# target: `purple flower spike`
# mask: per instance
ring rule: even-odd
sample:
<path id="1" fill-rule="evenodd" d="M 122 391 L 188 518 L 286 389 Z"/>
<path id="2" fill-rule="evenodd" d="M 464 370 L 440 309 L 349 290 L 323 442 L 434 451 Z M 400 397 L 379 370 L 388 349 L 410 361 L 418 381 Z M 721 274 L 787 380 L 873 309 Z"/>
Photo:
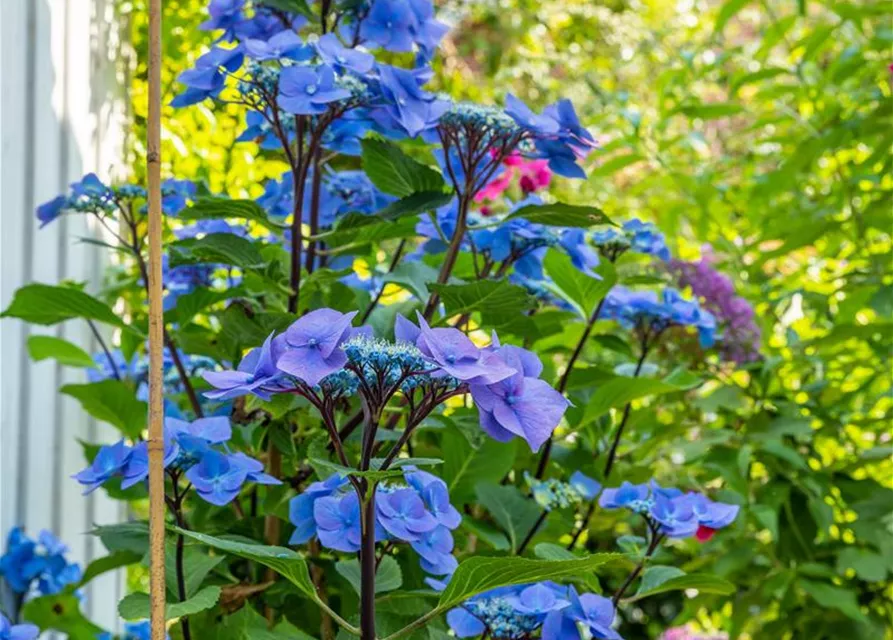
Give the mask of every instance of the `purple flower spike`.
<path id="1" fill-rule="evenodd" d="M 309 313 L 290 326 L 285 333 L 274 340 L 274 348 L 281 348 L 283 352 L 277 363 L 277 367 L 282 371 L 302 380 L 307 384 L 313 386 L 327 376 L 343 368 L 347 361 L 345 353 L 339 348 L 342 343 L 348 340 L 351 334 L 351 322 L 357 311 L 345 314 L 329 309 L 321 309 Z"/>
<path id="2" fill-rule="evenodd" d="M 359 501 L 354 491 L 339 497 L 330 496 L 318 499 L 313 506 L 314 518 L 318 528 L 318 535 L 321 543 L 325 546 L 332 549 L 345 552 L 354 552 L 360 550 L 361 534 L 361 518 Z"/>
<path id="3" fill-rule="evenodd" d="M 421 534 L 431 531 L 437 526 L 437 520 L 426 510 L 423 502 L 416 492 L 410 489 L 399 489 L 392 492 L 385 492 L 379 491 L 376 497 L 376 504 L 378 515 L 378 520 L 386 532 L 404 541 L 413 542 L 419 540 Z"/>
<path id="4" fill-rule="evenodd" d="M 322 65 L 316 68 L 296 66 L 288 67 L 281 72 L 279 82 L 279 106 L 284 110 L 292 114 L 309 115 L 323 114 L 327 109 L 329 103 L 349 98 L 351 94 L 348 90 L 340 88 L 335 84 L 334 70 L 329 65 Z"/>
<path id="5" fill-rule="evenodd" d="M 271 387 L 283 376 L 276 366 L 273 345 L 273 334 L 271 333 L 262 346 L 252 350 L 242 359 L 237 370 L 233 371 L 204 371 L 203 378 L 218 390 L 206 392 L 205 396 L 211 399 L 230 399 L 251 393 L 265 400 L 269 400 L 271 396 L 268 390 L 263 387 Z"/>

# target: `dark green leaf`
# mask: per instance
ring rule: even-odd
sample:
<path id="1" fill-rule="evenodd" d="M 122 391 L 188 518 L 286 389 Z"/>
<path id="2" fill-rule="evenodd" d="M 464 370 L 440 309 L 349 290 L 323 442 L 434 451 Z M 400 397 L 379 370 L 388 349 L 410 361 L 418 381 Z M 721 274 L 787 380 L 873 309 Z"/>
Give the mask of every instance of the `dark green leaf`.
<path id="1" fill-rule="evenodd" d="M 383 593 L 396 590 L 402 586 L 403 580 L 402 573 L 399 565 L 393 556 L 386 555 L 382 559 L 376 571 L 375 586 L 375 593 Z M 335 564 L 336 571 L 349 582 L 356 592 L 360 594 L 361 576 L 361 571 L 359 562 L 356 558 L 340 561 Z"/>
<path id="2" fill-rule="evenodd" d="M 143 554 L 138 552 L 127 550 L 113 552 L 106 556 L 94 560 L 87 566 L 79 583 L 78 588 L 82 587 L 98 576 L 110 571 L 118 569 L 122 567 L 138 563 L 143 558 Z"/>
<path id="3" fill-rule="evenodd" d="M 221 592 L 221 588 L 217 586 L 209 586 L 202 589 L 194 596 L 182 602 L 167 602 L 165 610 L 166 621 L 195 614 L 213 607 L 219 599 Z M 149 617 L 150 609 L 150 603 L 149 594 L 138 592 L 124 597 L 118 604 L 118 614 L 125 620 L 141 620 Z"/>
<path id="4" fill-rule="evenodd" d="M 434 169 L 417 161 L 405 154 L 399 146 L 381 139 L 367 138 L 361 141 L 363 168 L 375 186 L 389 194 L 402 197 L 421 192 L 442 192 L 446 189 L 442 176 Z"/>
<path id="5" fill-rule="evenodd" d="M 236 218 L 253 221 L 271 229 L 282 226 L 271 221 L 263 208 L 253 200 L 239 199 L 232 199 L 224 197 L 204 197 L 195 201 L 193 205 L 183 210 L 177 215 L 178 219 L 186 221 L 209 219 L 217 219 Z"/>
<path id="6" fill-rule="evenodd" d="M 534 300 L 522 287 L 503 281 L 482 280 L 465 284 L 441 284 L 431 283 L 428 288 L 439 295 L 446 308 L 448 316 L 480 312 L 482 323 L 485 327 L 499 330 L 502 327 L 506 327 L 517 321 L 518 317 L 534 306 Z"/>
<path id="7" fill-rule="evenodd" d="M 595 308 L 613 286 L 616 281 L 616 273 L 612 264 L 606 260 L 602 261 L 596 271 L 600 278 L 593 277 L 575 267 L 567 254 L 553 249 L 548 252 L 543 262 L 546 273 L 550 276 L 554 285 L 552 291 L 558 296 L 574 305 L 580 315 L 587 320 L 591 317 Z"/>
<path id="8" fill-rule="evenodd" d="M 591 206 L 573 205 L 562 203 L 553 203 L 541 205 L 527 205 L 516 210 L 506 217 L 505 221 L 520 218 L 536 223 L 553 226 L 589 228 L 596 225 L 615 224 L 600 209 Z"/>
<path id="9" fill-rule="evenodd" d="M 170 251 L 172 267 L 185 262 L 192 262 L 230 265 L 247 269 L 256 269 L 264 266 L 265 261 L 256 243 L 249 239 L 228 233 L 214 233 L 198 238 L 191 238 L 178 241 L 168 245 Z"/>
<path id="10" fill-rule="evenodd" d="M 630 598 L 625 599 L 629 601 L 636 601 L 656 594 L 679 590 L 695 589 L 701 593 L 728 595 L 735 592 L 736 588 L 733 584 L 717 576 L 706 574 L 689 574 L 670 577 L 673 567 L 660 567 L 661 571 L 653 576 L 651 580 L 654 584 L 646 590 L 642 589 Z"/>
<path id="11" fill-rule="evenodd" d="M 51 325 L 73 318 L 82 318 L 122 327 L 127 326 L 121 318 L 106 304 L 84 292 L 70 287 L 33 283 L 16 290 L 12 301 L 0 317 L 15 317 L 34 324 Z"/>
<path id="12" fill-rule="evenodd" d="M 392 203 L 375 213 L 374 216 L 384 220 L 393 221 L 406 216 L 413 216 L 434 210 L 449 203 L 455 195 L 439 190 L 425 191 L 412 193 Z"/>
<path id="13" fill-rule="evenodd" d="M 146 427 L 148 406 L 146 402 L 137 399 L 133 390 L 130 386 L 120 381 L 110 379 L 88 384 L 71 384 L 63 386 L 59 391 L 77 399 L 88 413 L 97 419 L 113 425 L 129 438 L 136 439 Z"/>
<path id="14" fill-rule="evenodd" d="M 24 606 L 22 612 L 23 619 L 36 625 L 43 631 L 54 630 L 64 632 L 69 640 L 95 640 L 102 629 L 86 619 L 81 611 L 81 603 L 78 597 L 72 593 L 63 592 L 59 594 L 37 597 L 27 602 Z"/>
<path id="15" fill-rule="evenodd" d="M 39 361 L 49 358 L 55 359 L 61 364 L 76 367 L 93 367 L 95 363 L 90 355 L 79 347 L 65 340 L 51 336 L 34 335 L 29 337 L 27 345 L 29 355 L 33 361 Z"/>
<path id="16" fill-rule="evenodd" d="M 518 546 L 536 524 L 542 512 L 535 502 L 527 499 L 512 485 L 501 485 L 482 483 L 476 487 L 478 499 L 508 536 L 512 552 L 516 551 Z"/>

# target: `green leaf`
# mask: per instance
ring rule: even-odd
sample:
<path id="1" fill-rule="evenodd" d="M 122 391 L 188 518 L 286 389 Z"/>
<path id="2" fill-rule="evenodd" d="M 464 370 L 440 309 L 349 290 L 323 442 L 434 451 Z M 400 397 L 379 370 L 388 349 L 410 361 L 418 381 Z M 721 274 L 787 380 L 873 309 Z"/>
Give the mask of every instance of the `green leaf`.
<path id="1" fill-rule="evenodd" d="M 223 560 L 223 556 L 211 556 L 194 546 L 188 546 L 183 551 L 183 566 L 184 584 L 187 598 L 192 597 L 197 591 L 208 574 Z M 176 557 L 176 548 L 174 542 L 167 542 L 166 547 L 165 559 L 166 569 L 165 574 L 167 586 L 170 593 L 178 593 Z"/>
<path id="2" fill-rule="evenodd" d="M 404 153 L 400 147 L 390 142 L 372 138 L 361 140 L 363 169 L 375 186 L 385 192 L 402 198 L 420 192 L 443 192 L 445 188 L 444 180 L 436 170 L 415 160 Z"/>
<path id="3" fill-rule="evenodd" d="M 430 283 L 428 288 L 439 295 L 446 308 L 448 316 L 480 312 L 482 324 L 488 328 L 498 329 L 511 326 L 519 317 L 534 306 L 535 300 L 520 286 L 511 284 L 504 280 L 481 280 L 466 284 L 444 284 Z"/>
<path id="4" fill-rule="evenodd" d="M 195 614 L 211 608 L 216 605 L 221 593 L 221 588 L 217 586 L 209 586 L 202 589 L 194 596 L 182 602 L 167 602 L 165 610 L 165 619 L 170 620 Z M 118 613 L 125 620 L 141 620 L 149 617 L 150 609 L 150 599 L 148 594 L 137 592 L 124 597 L 118 604 Z"/>
<path id="5" fill-rule="evenodd" d="M 546 272 L 551 278 L 554 285 L 553 291 L 563 299 L 574 305 L 581 316 L 587 320 L 591 317 L 595 308 L 613 286 L 616 281 L 616 273 L 612 264 L 604 259 L 596 270 L 601 279 L 589 275 L 574 266 L 568 254 L 551 249 L 547 254 L 543 263 Z"/>
<path id="6" fill-rule="evenodd" d="M 650 592 L 672 579 L 686 575 L 686 572 L 674 566 L 649 566 L 644 571 L 642 575 L 641 582 L 636 594 Z"/>
<path id="7" fill-rule="evenodd" d="M 107 550 L 111 552 L 130 551 L 144 556 L 148 551 L 148 524 L 142 520 L 111 525 L 96 526 L 90 533 L 100 538 Z"/>
<path id="8" fill-rule="evenodd" d="M 255 269 L 265 266 L 265 261 L 256 243 L 249 239 L 228 233 L 214 233 L 198 238 L 189 238 L 168 244 L 172 266 L 192 262 L 201 263 L 224 264 L 249 269 Z"/>
<path id="9" fill-rule="evenodd" d="M 680 590 L 695 589 L 702 593 L 728 595 L 735 592 L 736 588 L 734 584 L 717 576 L 706 574 L 688 574 L 671 576 L 673 567 L 654 567 L 661 570 L 648 579 L 652 583 L 647 590 L 641 589 L 633 596 L 624 600 L 629 601 L 636 601 L 656 594 Z"/>
<path id="10" fill-rule="evenodd" d="M 751 0 L 727 0 L 721 7 L 716 19 L 714 26 L 714 31 L 721 34 L 729 20 L 733 17 L 748 4 Z"/>
<path id="11" fill-rule="evenodd" d="M 12 301 L 0 317 L 15 317 L 34 324 L 51 325 L 74 318 L 83 318 L 121 327 L 127 327 L 123 320 L 106 304 L 84 292 L 70 287 L 33 283 L 16 290 Z"/>
<path id="12" fill-rule="evenodd" d="M 590 176 L 607 176 L 646 159 L 638 153 L 626 153 L 628 154 L 615 155 L 608 160 L 602 163 L 590 173 Z"/>
<path id="13" fill-rule="evenodd" d="M 538 558 L 545 560 L 561 561 L 562 560 L 574 560 L 580 557 L 568 550 L 563 546 L 552 543 L 539 543 L 534 549 L 534 555 Z M 584 572 L 575 578 L 587 587 L 588 590 L 597 593 L 601 593 L 602 591 L 600 583 L 597 577 L 591 573 Z"/>
<path id="14" fill-rule="evenodd" d="M 516 551 L 520 543 L 536 524 L 542 512 L 540 508 L 532 501 L 525 498 L 516 487 L 509 485 L 501 485 L 481 483 L 476 489 L 479 502 L 485 507 L 508 536 L 512 553 Z"/>
<path id="15" fill-rule="evenodd" d="M 253 221 L 272 229 L 282 226 L 270 220 L 265 210 L 256 201 L 244 199 L 232 199 L 225 197 L 204 197 L 197 200 L 189 207 L 178 213 L 177 218 L 186 221 L 209 219 L 217 219 L 236 218 Z"/>
<path id="16" fill-rule="evenodd" d="M 743 111 L 743 107 L 739 104 L 727 103 L 704 103 L 702 104 L 690 104 L 680 106 L 676 111 L 693 119 L 707 120 L 733 116 Z"/>
<path id="17" fill-rule="evenodd" d="M 85 618 L 81 610 L 81 604 L 79 598 L 72 593 L 64 592 L 59 594 L 37 597 L 27 602 L 22 609 L 23 619 L 36 625 L 43 631 L 54 630 L 65 633 L 69 640 L 94 640 L 103 630 Z"/>
<path id="18" fill-rule="evenodd" d="M 887 570 L 884 557 L 877 553 L 849 545 L 838 554 L 837 563 L 837 572 L 844 575 L 848 569 L 852 569 L 861 580 L 880 583 L 886 578 Z"/>
<path id="19" fill-rule="evenodd" d="M 148 406 L 146 402 L 137 399 L 134 392 L 129 385 L 120 381 L 111 379 L 87 384 L 71 384 L 63 386 L 60 392 L 78 399 L 85 411 L 95 418 L 113 425 L 127 437 L 133 439 L 137 438 L 146 427 Z"/>
<path id="20" fill-rule="evenodd" d="M 81 579 L 78 583 L 78 588 L 81 588 L 100 575 L 127 566 L 138 563 L 143 557 L 142 553 L 129 550 L 120 550 L 92 561 L 85 570 Z"/>
<path id="21" fill-rule="evenodd" d="M 298 588 L 301 592 L 329 614 L 337 623 L 355 635 L 359 635 L 359 631 L 340 617 L 319 598 L 310 576 L 308 566 L 302 555 L 292 550 L 283 547 L 248 544 L 169 526 L 170 529 L 189 538 L 229 554 L 247 559 L 272 569 L 281 575 Z"/>
<path id="22" fill-rule="evenodd" d="M 417 263 L 404 263 L 397 266 L 392 272 L 387 274 L 382 277 L 382 281 L 386 283 L 394 283 L 408 290 L 421 301 L 426 302 L 429 296 L 428 283 L 436 281 L 438 274 L 438 270 L 418 261 Z"/>
<path id="23" fill-rule="evenodd" d="M 219 632 L 214 640 L 313 640 L 313 638 L 284 620 L 270 630 L 266 619 L 250 605 L 246 605 L 233 614 L 225 617 L 220 621 Z"/>
<path id="24" fill-rule="evenodd" d="M 857 594 L 853 591 L 845 588 L 822 582 L 800 578 L 796 583 L 821 606 L 828 609 L 836 609 L 854 620 L 861 621 L 865 620 L 865 614 L 861 611 L 857 598 Z"/>
<path id="25" fill-rule="evenodd" d="M 401 198 L 375 213 L 374 216 L 384 220 L 393 221 L 406 216 L 413 216 L 434 210 L 449 203 L 455 197 L 453 193 L 440 190 L 414 192 Z"/>
<path id="26" fill-rule="evenodd" d="M 92 357 L 85 351 L 79 347 L 63 339 L 50 336 L 33 335 L 28 338 L 27 347 L 30 358 L 36 362 L 51 358 L 56 360 L 61 364 L 76 367 L 93 367 L 95 364 Z"/>
<path id="27" fill-rule="evenodd" d="M 387 555 L 382 558 L 376 571 L 375 586 L 375 594 L 382 593 L 399 589 L 403 582 L 402 572 L 398 563 L 393 556 Z M 349 560 L 340 561 L 335 564 L 336 571 L 349 582 L 356 592 L 360 594 L 361 582 L 361 568 L 358 560 L 354 558 Z"/>
<path id="28" fill-rule="evenodd" d="M 192 321 L 197 314 L 204 311 L 211 306 L 243 295 L 244 291 L 240 288 L 236 287 L 223 290 L 217 290 L 204 287 L 200 287 L 191 292 L 178 296 L 173 310 L 166 313 L 165 316 L 171 315 L 175 316 L 171 321 L 184 325 Z"/>
<path id="29" fill-rule="evenodd" d="M 690 388 L 691 384 L 678 385 L 667 381 L 651 378 L 618 376 L 599 386 L 593 394 L 584 410 L 581 424 L 587 424 L 608 412 L 612 408 L 621 407 L 629 402 L 649 396 L 660 395 L 683 390 Z"/>
<path id="30" fill-rule="evenodd" d="M 530 222 L 553 226 L 588 228 L 597 225 L 614 224 L 603 211 L 595 207 L 560 203 L 539 205 L 528 205 L 520 208 L 508 215 L 503 222 L 519 218 L 525 219 Z"/>
<path id="31" fill-rule="evenodd" d="M 405 216 L 393 221 L 383 221 L 376 216 L 357 213 L 349 213 L 337 221 L 333 230 L 316 235 L 318 239 L 324 240 L 328 245 L 336 248 L 335 253 L 351 250 L 354 246 L 391 239 L 412 237 L 416 235 L 415 230 L 417 219 L 411 216 Z"/>
<path id="32" fill-rule="evenodd" d="M 497 483 L 512 469 L 517 453 L 517 441 L 502 443 L 485 436 L 473 445 L 457 426 L 451 425 L 444 432 L 441 439 L 441 448 L 445 460 L 441 476 L 448 486 L 451 499 L 456 504 L 467 504 L 474 500 L 476 486 L 481 483 Z M 476 434 L 481 432 L 475 414 L 473 426 Z"/>
<path id="33" fill-rule="evenodd" d="M 538 560 L 516 557 L 471 557 L 461 563 L 447 585 L 441 596 L 436 609 L 442 611 L 450 609 L 471 597 L 488 590 L 503 586 L 550 580 L 558 581 L 564 579 L 577 577 L 584 573 L 592 572 L 604 565 L 624 558 L 623 554 L 611 553 L 603 553 L 573 559 L 559 560 Z"/>
<path id="34" fill-rule="evenodd" d="M 507 551 L 511 548 L 507 536 L 493 526 L 485 522 L 476 521 L 466 515 L 461 522 L 461 528 L 465 530 L 479 539 L 495 550 L 500 551 Z"/>

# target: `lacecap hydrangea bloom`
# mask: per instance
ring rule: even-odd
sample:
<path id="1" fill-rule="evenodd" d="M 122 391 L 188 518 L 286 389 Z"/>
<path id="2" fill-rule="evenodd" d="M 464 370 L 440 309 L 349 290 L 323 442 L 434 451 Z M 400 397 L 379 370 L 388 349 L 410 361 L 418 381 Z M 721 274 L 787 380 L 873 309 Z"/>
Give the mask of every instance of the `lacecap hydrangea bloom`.
<path id="1" fill-rule="evenodd" d="M 214 399 L 232 398 L 250 393 L 266 399 L 277 393 L 290 393 L 304 396 L 319 408 L 324 408 L 326 398 L 373 392 L 378 404 L 399 392 L 409 399 L 413 407 L 430 410 L 451 396 L 470 393 L 478 405 L 485 431 L 501 441 L 520 436 L 535 450 L 545 441 L 560 421 L 567 406 L 567 400 L 539 377 L 543 367 L 535 354 L 515 346 L 494 344 L 482 349 L 456 328 L 431 328 L 420 314 L 417 325 L 399 315 L 395 322 L 395 343 L 375 338 L 370 328 L 351 326 L 356 312 L 344 314 L 330 309 L 320 309 L 306 314 L 277 336 L 270 335 L 263 345 L 251 351 L 235 371 L 207 372 L 204 378 L 217 389 L 205 394 Z"/>
<path id="2" fill-rule="evenodd" d="M 452 532 L 461 524 L 461 515 L 450 503 L 446 484 L 434 475 L 414 468 L 407 468 L 399 482 L 392 480 L 378 484 L 376 491 L 376 542 L 399 542 L 409 544 L 419 556 L 422 569 L 433 576 L 449 576 L 457 568 L 457 562 L 453 554 L 453 541 Z M 290 501 L 289 518 L 296 527 L 289 542 L 293 544 L 302 544 L 315 537 L 323 546 L 341 552 L 357 552 L 360 548 L 361 525 L 359 499 L 345 477 L 335 474 L 322 481 L 313 483 L 302 493 Z"/>
<path id="3" fill-rule="evenodd" d="M 664 261 L 670 260 L 670 252 L 663 235 L 654 224 L 633 218 L 624 222 L 620 228 L 614 227 L 608 227 L 592 231 L 590 235 L 593 242 L 602 254 L 613 260 L 627 251 L 654 256 Z"/>
<path id="4" fill-rule="evenodd" d="M 645 340 L 652 340 L 671 327 L 690 327 L 697 330 L 700 343 L 705 348 L 714 345 L 717 327 L 715 316 L 700 306 L 697 300 L 686 300 L 676 289 L 666 288 L 659 295 L 653 291 L 643 291 L 633 290 L 617 285 L 606 296 L 603 315 L 619 322 L 622 326 L 640 332 Z"/>
<path id="5" fill-rule="evenodd" d="M 601 484 L 577 470 L 566 482 L 553 478 L 540 480 L 525 472 L 525 480 L 530 488 L 534 500 L 546 511 L 574 506 L 586 501 L 591 501 L 595 499 L 601 490 Z"/>
<path id="6" fill-rule="evenodd" d="M 501 640 L 519 640 L 531 637 L 539 630 L 542 640 L 578 640 L 601 639 L 617 640 L 621 637 L 612 628 L 615 612 L 611 600 L 602 596 L 587 593 L 579 595 L 573 586 L 565 586 L 547 582 L 498 588 L 475 596 L 447 613 L 447 622 L 454 634 L 461 639 L 486 635 Z"/>
<path id="7" fill-rule="evenodd" d="M 242 453 L 229 453 L 225 447 L 232 435 L 229 417 L 211 416 L 190 422 L 170 417 L 165 418 L 164 433 L 164 467 L 169 471 L 183 472 L 201 498 L 214 505 L 221 506 L 229 503 L 237 496 L 246 482 L 261 484 L 281 484 L 279 480 L 263 472 L 263 464 Z M 143 482 L 148 478 L 148 450 L 145 441 L 129 446 L 122 440 L 114 444 L 102 446 L 91 464 L 72 477 L 85 486 L 86 495 L 113 479 L 120 478 L 123 490 Z"/>
<path id="8" fill-rule="evenodd" d="M 51 595 L 59 593 L 68 585 L 77 583 L 81 578 L 81 569 L 79 565 L 67 560 L 68 547 L 47 530 L 41 530 L 36 540 L 29 538 L 21 527 L 14 527 L 8 533 L 5 553 L 0 559 L 0 574 L 8 586 L 16 593 L 26 595 L 34 593 L 41 595 Z"/>
<path id="9" fill-rule="evenodd" d="M 695 492 L 685 493 L 678 489 L 661 487 L 653 480 L 647 484 L 635 485 L 625 481 L 620 487 L 604 489 L 599 499 L 599 505 L 605 509 L 627 508 L 646 517 L 659 533 L 671 538 L 684 538 L 695 537 L 702 542 L 709 540 L 717 530 L 729 526 L 737 517 L 740 506 L 713 501 L 702 494 Z"/>

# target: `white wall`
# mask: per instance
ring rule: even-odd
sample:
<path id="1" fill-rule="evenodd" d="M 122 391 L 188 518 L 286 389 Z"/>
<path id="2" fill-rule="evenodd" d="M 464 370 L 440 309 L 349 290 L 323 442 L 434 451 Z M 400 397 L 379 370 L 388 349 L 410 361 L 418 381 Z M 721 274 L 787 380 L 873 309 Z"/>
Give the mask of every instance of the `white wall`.
<path id="1" fill-rule="evenodd" d="M 68 183 L 93 170 L 106 179 L 115 172 L 121 122 L 113 49 L 117 34 L 110 0 L 1 0 L 0 5 L 0 113 L 2 141 L 0 160 L 0 306 L 6 308 L 16 288 L 31 281 L 54 283 L 65 278 L 88 282 L 88 290 L 95 291 L 102 277 L 103 249 L 77 240 L 96 233 L 84 218 L 68 216 L 39 231 L 33 214 L 35 206 L 65 191 Z M 53 361 L 30 364 L 25 347 L 28 335 L 47 333 L 63 337 L 94 353 L 97 348 L 85 323 L 73 320 L 58 327 L 31 327 L 7 318 L 0 325 L 0 537 L 14 525 L 23 525 L 31 535 L 46 527 L 70 544 L 72 558 L 83 564 L 104 554 L 102 544 L 85 533 L 95 524 L 117 522 L 124 516 L 119 504 L 109 500 L 100 491 L 86 499 L 70 476 L 86 464 L 78 440 L 109 442 L 115 436 L 111 429 L 87 418 L 74 400 L 60 395 L 55 391 L 66 382 L 82 382 L 83 373 L 56 365 Z M 98 625 L 114 630 L 118 624 L 115 606 L 123 591 L 123 575 L 112 573 L 97 580 L 87 589 L 86 612 Z"/>

